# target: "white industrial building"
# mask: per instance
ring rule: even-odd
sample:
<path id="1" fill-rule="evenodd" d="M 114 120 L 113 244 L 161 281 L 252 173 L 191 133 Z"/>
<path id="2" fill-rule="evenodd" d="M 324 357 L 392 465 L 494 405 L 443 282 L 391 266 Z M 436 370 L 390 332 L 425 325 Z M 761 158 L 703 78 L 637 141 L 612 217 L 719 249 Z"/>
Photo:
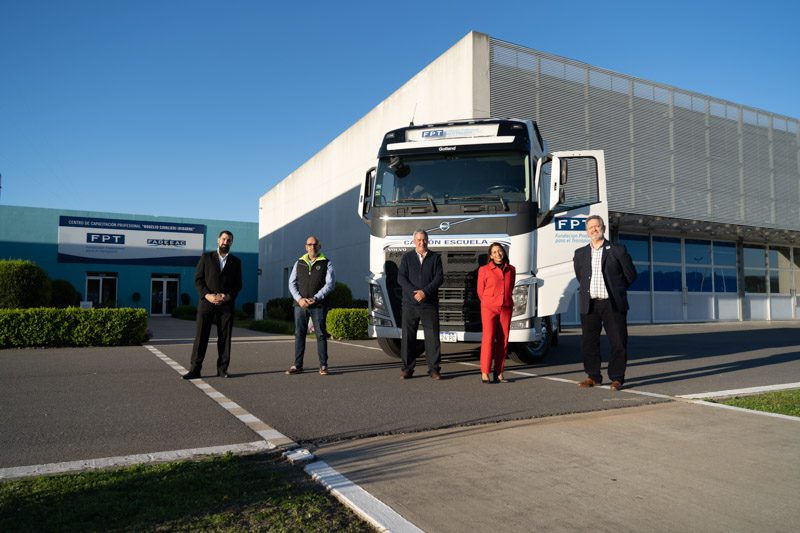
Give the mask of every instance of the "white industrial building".
<path id="1" fill-rule="evenodd" d="M 548 54 L 471 32 L 260 199 L 258 300 L 264 302 L 287 294 L 288 275 L 307 235 L 316 235 L 336 268 L 337 280 L 349 285 L 355 297 L 367 298 L 369 230 L 356 213 L 359 188 L 365 173 L 374 163 L 384 133 L 410 123 L 422 124 L 472 118 L 505 117 L 536 120 L 550 150 L 604 149 L 608 171 L 609 237 L 627 245 L 640 277 L 631 289 L 629 323 L 689 322 L 725 320 L 775 320 L 800 318 L 800 136 L 798 120 Z M 574 304 L 562 319 L 566 324 L 578 322 Z"/>

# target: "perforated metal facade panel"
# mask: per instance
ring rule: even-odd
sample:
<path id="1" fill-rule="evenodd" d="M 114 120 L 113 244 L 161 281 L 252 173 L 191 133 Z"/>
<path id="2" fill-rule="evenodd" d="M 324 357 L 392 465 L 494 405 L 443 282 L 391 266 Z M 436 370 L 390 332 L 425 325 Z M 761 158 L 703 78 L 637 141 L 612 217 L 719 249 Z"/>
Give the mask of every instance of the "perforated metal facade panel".
<path id="1" fill-rule="evenodd" d="M 490 110 L 492 116 L 536 120 L 550 151 L 577 149 L 603 149 L 607 156 L 609 211 L 652 216 L 800 231 L 800 135 L 797 119 L 781 116 L 703 95 L 617 73 L 497 40 L 491 39 Z"/>

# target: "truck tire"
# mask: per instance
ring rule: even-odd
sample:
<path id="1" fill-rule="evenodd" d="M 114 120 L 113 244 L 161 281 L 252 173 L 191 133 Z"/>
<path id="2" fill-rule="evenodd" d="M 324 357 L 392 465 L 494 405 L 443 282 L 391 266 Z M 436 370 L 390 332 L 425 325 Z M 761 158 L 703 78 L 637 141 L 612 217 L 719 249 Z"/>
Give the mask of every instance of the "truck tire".
<path id="1" fill-rule="evenodd" d="M 379 347 L 388 355 L 395 358 L 401 358 L 401 339 L 379 337 L 378 340 Z M 424 351 L 424 341 L 416 341 L 413 345 L 413 350 L 417 356 L 421 355 Z"/>
<path id="2" fill-rule="evenodd" d="M 533 364 L 541 362 L 548 353 L 552 344 L 554 334 L 551 321 L 549 317 L 542 318 L 542 339 L 540 342 L 514 343 L 510 343 L 510 357 L 513 361 L 524 364 Z"/>

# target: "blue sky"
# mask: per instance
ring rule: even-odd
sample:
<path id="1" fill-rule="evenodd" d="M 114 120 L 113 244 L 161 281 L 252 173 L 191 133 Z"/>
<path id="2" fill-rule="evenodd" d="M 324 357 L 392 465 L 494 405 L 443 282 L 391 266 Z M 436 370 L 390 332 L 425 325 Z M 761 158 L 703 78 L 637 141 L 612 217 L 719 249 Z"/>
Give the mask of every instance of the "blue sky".
<path id="1" fill-rule="evenodd" d="M 796 34 L 800 2 L 787 0 L 741 1 L 572 1 L 559 8 L 559 2 L 446 0 L 416 1 L 279 2 L 274 0 L 0 0 L 0 204 L 109 212 L 257 222 L 259 198 L 473 29 L 508 42 L 794 118 L 800 118 L 800 44 Z"/>

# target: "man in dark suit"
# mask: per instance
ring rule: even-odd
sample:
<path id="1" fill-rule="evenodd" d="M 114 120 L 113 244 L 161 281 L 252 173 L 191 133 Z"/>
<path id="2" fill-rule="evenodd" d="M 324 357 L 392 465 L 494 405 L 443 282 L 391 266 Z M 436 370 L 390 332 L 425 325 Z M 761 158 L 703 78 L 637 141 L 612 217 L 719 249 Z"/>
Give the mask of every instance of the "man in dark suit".
<path id="1" fill-rule="evenodd" d="M 432 379 L 440 381 L 440 359 L 441 355 L 438 307 L 438 288 L 443 284 L 443 268 L 440 254 L 428 250 L 428 234 L 422 230 L 417 230 L 413 236 L 415 250 L 403 254 L 398 270 L 398 282 L 402 288 L 402 335 L 401 344 L 402 370 L 401 379 L 409 379 L 413 375 L 417 356 L 414 350 L 418 326 L 422 323 L 424 334 L 425 353 L 428 365 L 428 372 Z"/>
<path id="2" fill-rule="evenodd" d="M 217 376 L 229 378 L 227 370 L 229 365 L 235 303 L 235 299 L 242 287 L 241 260 L 229 253 L 233 240 L 233 234 L 229 231 L 222 231 L 217 239 L 218 247 L 216 251 L 203 254 L 196 268 L 194 279 L 196 289 L 200 298 L 198 306 L 196 322 L 196 336 L 192 350 L 190 371 L 183 375 L 183 379 L 200 379 L 200 372 L 207 348 L 212 324 L 216 321 L 218 338 L 217 345 L 218 351 Z"/>
<path id="3" fill-rule="evenodd" d="M 576 250 L 573 258 L 575 274 L 580 284 L 580 311 L 582 331 L 581 350 L 587 379 L 578 385 L 584 388 L 602 384 L 600 344 L 601 329 L 605 327 L 611 350 L 608 367 L 608 374 L 612 390 L 621 390 L 624 383 L 627 363 L 627 312 L 629 308 L 626 289 L 636 280 L 637 274 L 631 258 L 623 244 L 610 242 L 604 239 L 605 226 L 602 218 L 596 215 L 587 217 L 586 230 L 590 238 L 589 244 Z"/>

